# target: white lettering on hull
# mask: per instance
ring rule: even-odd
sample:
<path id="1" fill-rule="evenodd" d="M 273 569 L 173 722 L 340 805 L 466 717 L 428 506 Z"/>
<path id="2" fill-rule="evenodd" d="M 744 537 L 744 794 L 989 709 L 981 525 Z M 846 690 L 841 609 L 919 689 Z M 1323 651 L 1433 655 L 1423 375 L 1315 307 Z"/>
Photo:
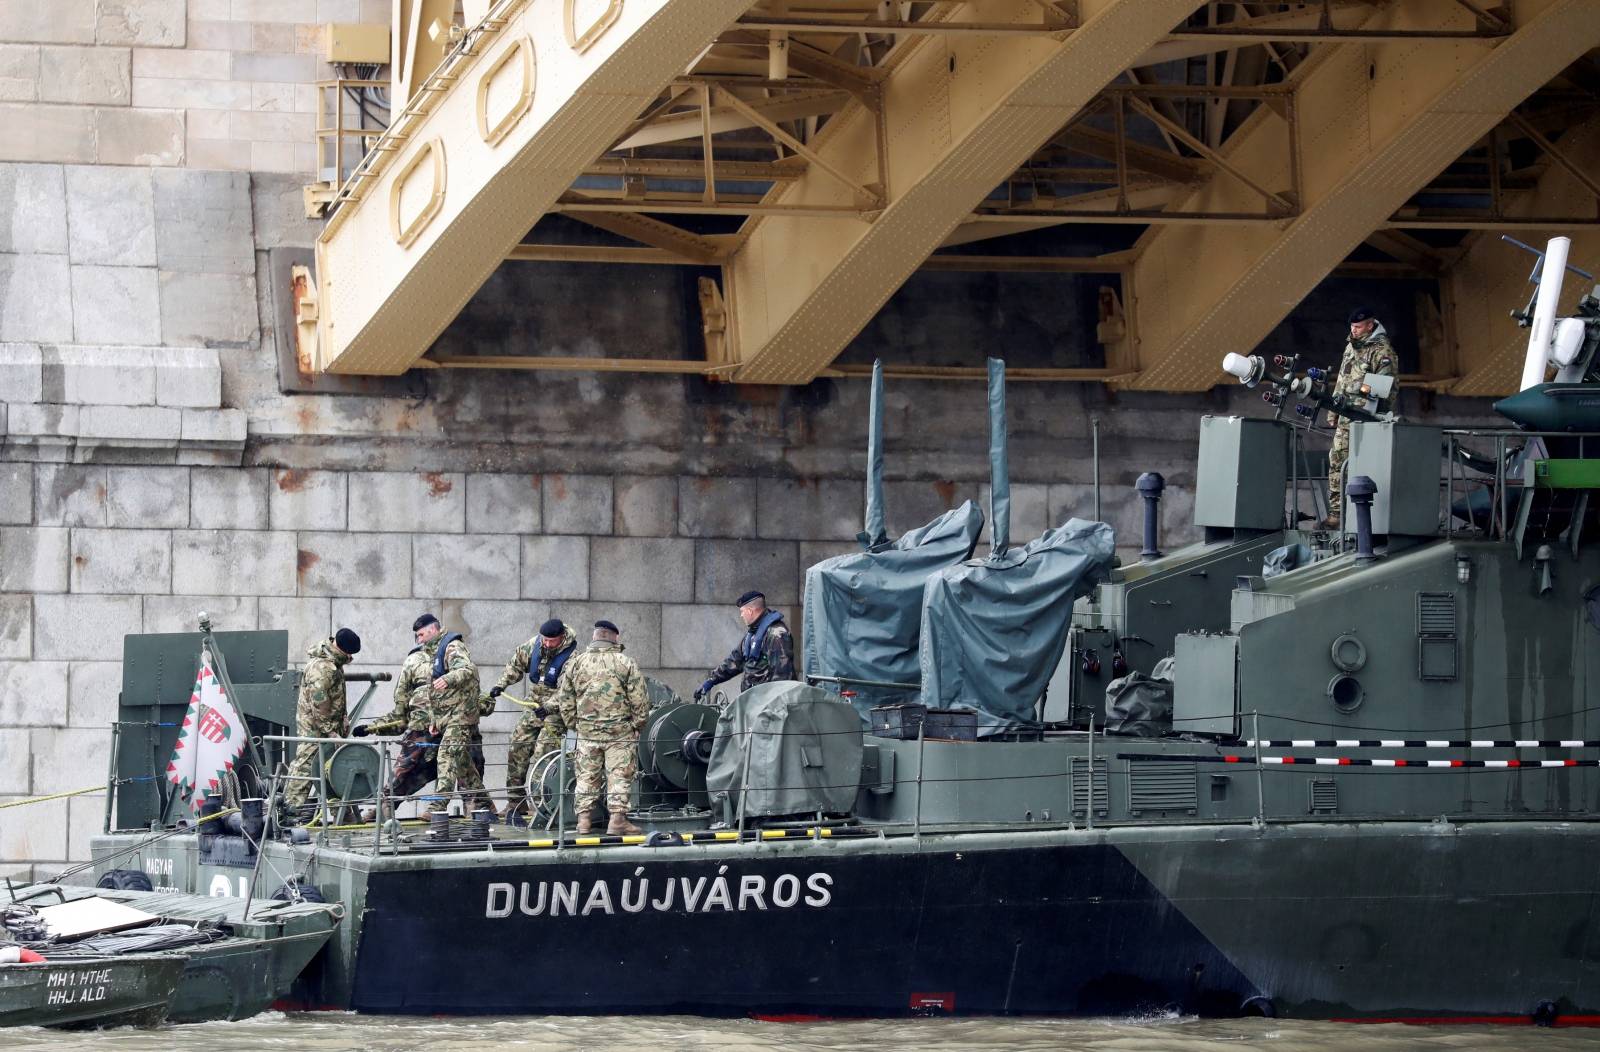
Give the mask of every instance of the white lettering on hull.
<path id="1" fill-rule="evenodd" d="M 727 865 L 721 865 L 714 876 L 660 878 L 652 898 L 651 879 L 642 865 L 615 887 L 609 878 L 593 880 L 586 887 L 583 881 L 492 882 L 487 885 L 485 915 L 486 919 L 504 919 L 516 915 L 539 917 L 635 914 L 647 911 L 681 914 L 781 910 L 800 908 L 822 909 L 832 904 L 834 877 L 823 871 L 806 875 L 782 874 L 770 882 L 762 875 L 729 876 Z"/>
<path id="2" fill-rule="evenodd" d="M 110 993 L 111 969 L 89 971 L 67 972 L 50 972 L 46 978 L 46 1004 L 50 1006 L 98 1003 L 105 1000 Z"/>

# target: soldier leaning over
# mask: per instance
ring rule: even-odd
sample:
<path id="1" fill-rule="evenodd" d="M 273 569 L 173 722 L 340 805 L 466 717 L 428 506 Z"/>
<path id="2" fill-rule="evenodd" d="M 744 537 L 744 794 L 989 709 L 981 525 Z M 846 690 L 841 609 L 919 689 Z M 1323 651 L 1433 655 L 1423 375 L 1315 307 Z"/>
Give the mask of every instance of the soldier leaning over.
<path id="1" fill-rule="evenodd" d="M 1369 373 L 1390 376 L 1397 375 L 1398 359 L 1385 328 L 1368 308 L 1358 308 L 1349 315 L 1349 338 L 1344 350 L 1334 390 L 1334 395 L 1359 397 L 1364 376 Z M 1326 422 L 1337 426 L 1329 456 L 1328 497 L 1328 516 L 1319 525 L 1326 529 L 1339 529 L 1341 520 L 1345 463 L 1349 459 L 1350 421 L 1329 412 Z M 1391 398 L 1380 404 L 1380 409 L 1387 409 L 1393 398 L 1391 393 Z"/>
<path id="2" fill-rule="evenodd" d="M 394 685 L 394 709 L 378 720 L 353 728 L 351 734 L 357 737 L 403 733 L 388 793 L 391 797 L 407 797 L 436 778 L 438 737 L 430 733 L 427 696 L 433 676 L 431 671 L 442 629 L 437 618 L 429 612 L 416 618 L 412 630 L 416 644 L 404 659 Z"/>
<path id="3" fill-rule="evenodd" d="M 602 776 L 608 785 L 609 834 L 637 834 L 643 831 L 626 819 L 635 770 L 638 738 L 650 709 L 642 673 L 635 662 L 624 654 L 617 627 L 607 620 L 595 621 L 593 641 L 584 652 L 571 659 L 561 677 L 556 701 L 563 723 L 578 733 L 577 766 L 577 833 L 591 832 L 591 812 L 598 798 Z"/>
<path id="4" fill-rule="evenodd" d="M 304 738 L 335 738 L 344 736 L 347 714 L 346 687 L 343 668 L 361 648 L 360 636 L 349 628 L 340 628 L 335 635 L 310 647 L 307 653 L 308 661 L 301 675 L 296 712 L 296 736 Z M 303 742 L 298 746 L 289 774 L 289 784 L 283 798 L 290 807 L 299 807 L 308 801 L 313 783 L 313 775 L 319 755 L 319 746 L 313 742 Z"/>
<path id="5" fill-rule="evenodd" d="M 577 653 L 576 634 L 559 619 L 553 618 L 540 625 L 539 634 L 517 648 L 497 684 L 489 692 L 490 698 L 496 698 L 512 685 L 526 676 L 529 682 L 526 700 L 536 706 L 524 712 L 512 732 L 508 757 L 506 821 L 517 822 L 526 813 L 525 786 L 529 767 L 548 714 L 547 706 L 553 704 L 560 678 L 569 660 Z"/>
<path id="6" fill-rule="evenodd" d="M 439 734 L 437 788 L 443 800 L 434 806 L 436 811 L 447 807 L 447 798 L 460 792 L 468 810 L 493 807 L 471 755 L 471 746 L 480 716 L 480 680 L 478 671 L 460 634 L 451 632 L 439 638 L 431 669 L 433 675 L 427 701 L 430 717 L 430 731 Z"/>
<path id="7" fill-rule="evenodd" d="M 739 614 L 746 627 L 746 632 L 727 659 L 709 673 L 708 677 L 693 694 L 697 702 L 710 693 L 715 686 L 742 673 L 741 691 L 761 683 L 796 679 L 793 660 L 793 638 L 784 622 L 781 612 L 767 608 L 764 593 L 750 590 L 738 599 Z"/>

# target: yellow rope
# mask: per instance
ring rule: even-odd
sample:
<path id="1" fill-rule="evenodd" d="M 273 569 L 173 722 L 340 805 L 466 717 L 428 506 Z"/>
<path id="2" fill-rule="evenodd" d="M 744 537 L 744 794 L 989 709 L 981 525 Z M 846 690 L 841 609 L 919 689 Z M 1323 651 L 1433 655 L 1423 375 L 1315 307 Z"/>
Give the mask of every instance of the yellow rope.
<path id="1" fill-rule="evenodd" d="M 106 787 L 101 785 L 76 790 L 0 803 L 0 809 L 6 809 L 36 803 L 45 802 L 96 792 L 103 791 Z"/>

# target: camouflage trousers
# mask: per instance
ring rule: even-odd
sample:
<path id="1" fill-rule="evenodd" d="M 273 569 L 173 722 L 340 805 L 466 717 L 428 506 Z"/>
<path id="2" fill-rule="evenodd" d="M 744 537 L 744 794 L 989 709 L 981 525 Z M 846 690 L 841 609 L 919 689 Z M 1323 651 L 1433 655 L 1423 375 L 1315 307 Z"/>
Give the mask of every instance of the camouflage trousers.
<path id="1" fill-rule="evenodd" d="M 448 807 L 449 797 L 459 793 L 468 813 L 474 809 L 493 807 L 485 790 L 479 767 L 474 762 L 472 737 L 465 733 L 447 730 L 437 750 L 437 790 L 440 796 L 447 798 L 433 804 L 436 811 Z"/>
<path id="2" fill-rule="evenodd" d="M 614 814 L 627 812 L 630 802 L 632 782 L 637 770 L 637 737 L 631 730 L 623 736 L 611 737 L 602 732 L 585 732 L 581 730 L 576 753 L 576 814 L 587 814 L 598 800 L 602 781 L 607 787 L 607 810 Z"/>
<path id="3" fill-rule="evenodd" d="M 1336 428 L 1329 456 L 1328 496 L 1329 516 L 1338 519 L 1342 513 L 1344 479 L 1343 474 L 1350 452 L 1350 434 L 1349 423 L 1342 419 Z"/>
<path id="4" fill-rule="evenodd" d="M 408 730 L 404 732 L 395 764 L 389 794 L 397 798 L 410 796 L 437 777 L 437 758 L 438 736 L 428 734 L 425 730 Z"/>
<path id="5" fill-rule="evenodd" d="M 288 779 L 283 795 L 284 802 L 291 807 L 301 806 L 309 801 L 315 784 L 315 772 L 320 748 L 316 743 L 306 742 L 298 745 L 288 773 Z M 317 725 L 310 727 L 297 727 L 297 737 L 333 737 L 342 735 L 342 727 Z M 331 759 L 338 746 L 329 745 L 320 747 L 324 762 Z"/>
<path id="6" fill-rule="evenodd" d="M 523 714 L 511 733 L 506 787 L 508 796 L 508 814 L 525 805 L 525 787 L 531 762 L 538 754 L 537 745 L 544 723 L 543 719 L 531 710 Z"/>
<path id="7" fill-rule="evenodd" d="M 403 736 L 398 757 L 395 762 L 389 792 L 390 797 L 401 798 L 412 795 L 437 778 L 440 736 L 423 731 L 407 730 Z M 469 749 L 469 755 L 481 781 L 485 768 L 485 762 L 481 735 L 474 732 Z"/>

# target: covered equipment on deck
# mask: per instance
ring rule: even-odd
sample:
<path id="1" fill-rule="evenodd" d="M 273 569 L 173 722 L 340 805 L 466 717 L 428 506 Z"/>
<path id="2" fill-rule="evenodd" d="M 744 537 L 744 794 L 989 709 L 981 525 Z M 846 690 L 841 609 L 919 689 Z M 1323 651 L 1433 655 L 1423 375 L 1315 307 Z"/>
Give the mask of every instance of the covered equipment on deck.
<path id="1" fill-rule="evenodd" d="M 706 783 L 714 807 L 722 807 L 727 817 L 739 811 L 742 794 L 744 816 L 843 814 L 853 809 L 861 774 L 863 735 L 855 710 L 828 691 L 791 680 L 758 685 L 743 693 L 724 710 L 718 722 Z"/>

